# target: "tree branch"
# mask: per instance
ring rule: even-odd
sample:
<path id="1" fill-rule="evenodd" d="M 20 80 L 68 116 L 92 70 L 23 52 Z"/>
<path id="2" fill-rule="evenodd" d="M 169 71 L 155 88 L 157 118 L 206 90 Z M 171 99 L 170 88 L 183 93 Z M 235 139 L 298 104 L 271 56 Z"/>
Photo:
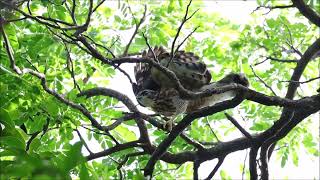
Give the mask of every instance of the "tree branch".
<path id="1" fill-rule="evenodd" d="M 257 160 L 256 159 L 257 155 L 258 147 L 252 147 L 249 154 L 249 162 L 250 178 L 252 180 L 256 180 L 258 179 L 257 168 L 257 162 L 256 162 Z"/>
<path id="2" fill-rule="evenodd" d="M 123 144 L 118 144 L 113 147 L 110 148 L 100 152 L 91 154 L 87 156 L 86 157 L 86 158 L 88 161 L 98 158 L 110 155 L 110 154 L 121 151 L 127 149 L 137 147 L 139 147 L 138 142 L 140 141 L 130 141 L 132 142 L 128 142 Z"/>
<path id="3" fill-rule="evenodd" d="M 129 49 L 132 42 L 134 38 L 138 32 L 139 29 L 141 25 L 145 20 L 147 10 L 147 6 L 145 4 L 144 8 L 144 12 L 143 15 L 140 20 L 138 24 L 136 21 L 136 25 L 135 30 L 130 39 L 124 51 L 123 56 L 127 56 L 128 52 Z M 132 14 L 133 16 L 133 13 Z"/>
<path id="4" fill-rule="evenodd" d="M 320 79 L 320 75 L 319 77 L 312 78 L 308 80 L 304 81 L 279 81 L 282 82 L 289 82 L 302 84 L 311 82 L 315 80 Z"/>
<path id="5" fill-rule="evenodd" d="M 265 60 L 262 61 L 254 64 L 253 66 L 256 66 L 263 63 L 264 62 L 268 60 L 279 62 L 286 63 L 296 63 L 299 61 L 297 60 L 293 60 L 281 59 L 269 56 L 265 57 Z"/>
<path id="6" fill-rule="evenodd" d="M 234 118 L 227 113 L 224 113 L 228 120 L 230 120 L 234 126 L 236 126 L 242 134 L 246 137 L 250 139 L 252 139 L 252 136 L 242 127 L 241 126 Z"/>
<path id="7" fill-rule="evenodd" d="M 303 55 L 297 64 L 297 65 L 294 70 L 294 71 L 290 80 L 291 82 L 289 83 L 288 90 L 286 96 L 286 98 L 291 99 L 293 98 L 297 88 L 299 85 L 299 83 L 295 83 L 297 80 L 298 82 L 300 78 L 308 63 L 309 63 L 315 53 L 316 54 L 320 49 L 320 38 L 318 38 L 312 45 L 308 47 L 308 48 Z"/>
<path id="8" fill-rule="evenodd" d="M 270 10 L 266 13 L 265 14 L 271 13 L 270 12 L 274 9 L 285 9 L 294 7 L 293 3 L 292 5 L 286 5 L 272 6 L 262 6 L 264 5 L 258 6 L 255 10 L 254 9 L 252 13 L 253 13 L 258 10 L 262 8 L 265 8 Z"/>
<path id="9" fill-rule="evenodd" d="M 260 152 L 260 157 L 261 165 L 260 169 L 261 173 L 261 180 L 267 180 L 269 179 L 268 164 L 268 155 L 267 157 L 269 146 L 270 148 L 269 143 L 267 144 L 262 146 Z"/>
<path id="10" fill-rule="evenodd" d="M 212 179 L 215 174 L 218 170 L 222 164 L 225 158 L 225 156 L 221 156 L 223 157 L 218 158 L 218 162 L 212 171 L 205 180 L 209 180 Z"/>
<path id="11" fill-rule="evenodd" d="M 193 178 L 194 180 L 198 180 L 199 178 L 198 174 L 198 170 L 200 166 L 200 164 L 201 164 L 199 160 L 196 159 L 193 163 Z"/>
<path id="12" fill-rule="evenodd" d="M 276 97 L 277 95 L 271 87 L 261 78 L 257 75 L 252 66 L 251 64 L 250 67 L 255 77 L 257 77 L 259 81 L 263 83 L 265 87 L 269 89 Z"/>
<path id="13" fill-rule="evenodd" d="M 145 168 L 144 175 L 145 177 L 149 176 L 152 177 L 154 166 L 156 162 L 164 153 L 169 147 L 176 137 L 188 126 L 197 118 L 205 116 L 219 112 L 226 109 L 232 108 L 236 106 L 241 103 L 243 99 L 237 96 L 233 99 L 218 103 L 213 106 L 204 108 L 202 109 L 187 115 L 174 127 L 169 135 L 165 140 L 161 142 L 157 149 L 154 151 Z"/>
<path id="14" fill-rule="evenodd" d="M 85 141 L 82 136 L 78 130 L 79 129 L 74 129 L 78 135 L 79 138 L 84 145 L 87 150 L 91 156 L 92 153 L 93 154 L 92 152 Z"/>
<path id="15" fill-rule="evenodd" d="M 171 62 L 176 52 L 174 48 L 175 48 L 175 44 L 177 40 L 181 30 L 182 30 L 183 25 L 190 19 L 193 17 L 193 16 L 198 10 L 195 11 L 188 17 L 189 8 L 192 2 L 192 0 L 189 0 L 189 2 L 186 9 L 185 14 L 179 27 L 178 28 L 177 32 L 174 39 L 172 43 L 170 55 L 170 59 L 167 65 L 168 66 Z M 189 37 L 188 35 L 187 37 L 183 42 Z M 191 35 L 197 28 L 190 34 Z M 177 51 L 179 47 L 178 45 L 177 49 Z"/>
<path id="16" fill-rule="evenodd" d="M 297 9 L 298 7 L 298 9 L 302 15 L 303 15 L 313 23 L 319 27 L 320 27 L 320 16 L 306 4 L 305 3 L 303 0 L 292 0 L 293 4 Z"/>

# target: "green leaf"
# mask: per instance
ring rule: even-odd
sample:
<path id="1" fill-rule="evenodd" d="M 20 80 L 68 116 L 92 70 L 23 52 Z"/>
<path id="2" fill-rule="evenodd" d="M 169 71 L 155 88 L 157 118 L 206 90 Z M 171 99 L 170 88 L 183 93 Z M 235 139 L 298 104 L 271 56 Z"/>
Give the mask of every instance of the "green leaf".
<path id="1" fill-rule="evenodd" d="M 292 153 L 292 159 L 295 166 L 298 166 L 299 158 L 299 157 L 296 151 L 294 150 Z"/>
<path id="2" fill-rule="evenodd" d="M 121 22 L 121 18 L 119 16 L 115 15 L 114 17 L 116 22 Z"/>
<path id="3" fill-rule="evenodd" d="M 62 170 L 67 173 L 76 166 L 80 163 L 84 161 L 84 158 L 81 153 L 82 143 L 80 142 L 78 142 L 73 145 L 72 145 L 70 150 L 65 154 L 67 155 L 63 158 L 62 163 L 63 161 L 63 168 Z"/>
<path id="4" fill-rule="evenodd" d="M 316 143 L 313 142 L 313 138 L 311 134 L 308 133 L 308 134 L 304 136 L 304 138 L 302 142 L 303 143 L 305 147 L 311 147 L 316 146 Z"/>
<path id="5" fill-rule="evenodd" d="M 288 151 L 284 151 L 284 152 L 281 158 L 281 167 L 283 168 L 285 165 L 288 159 Z"/>
<path id="6" fill-rule="evenodd" d="M 38 138 L 34 138 L 36 139 L 33 139 L 29 147 L 29 152 L 33 152 L 37 151 L 37 149 L 41 146 L 41 142 Z"/>
<path id="7" fill-rule="evenodd" d="M 0 142 L 1 146 L 7 146 L 9 148 L 13 148 L 20 149 L 24 150 L 25 149 L 25 145 L 24 140 L 23 142 L 20 138 L 13 136 L 3 136 L 5 137 L 0 137 Z"/>
<path id="8" fill-rule="evenodd" d="M 137 139 L 136 134 L 127 128 L 122 126 L 117 126 L 119 127 L 115 128 L 115 131 L 121 135 L 119 136 L 123 138 L 127 141 L 132 141 Z"/>
<path id="9" fill-rule="evenodd" d="M 266 122 L 261 121 L 259 122 L 255 122 L 251 128 L 250 129 L 250 130 L 261 131 L 266 129 L 270 127 L 270 125 Z"/>
<path id="10" fill-rule="evenodd" d="M 1 108 L 0 111 L 0 122 L 7 128 L 12 128 L 10 129 L 14 128 L 14 123 L 11 118 L 10 119 L 9 112 L 5 109 Z"/>
<path id="11" fill-rule="evenodd" d="M 80 174 L 79 175 L 81 180 L 89 180 L 92 178 L 90 178 L 88 170 L 85 164 L 86 163 L 84 163 L 80 165 Z"/>

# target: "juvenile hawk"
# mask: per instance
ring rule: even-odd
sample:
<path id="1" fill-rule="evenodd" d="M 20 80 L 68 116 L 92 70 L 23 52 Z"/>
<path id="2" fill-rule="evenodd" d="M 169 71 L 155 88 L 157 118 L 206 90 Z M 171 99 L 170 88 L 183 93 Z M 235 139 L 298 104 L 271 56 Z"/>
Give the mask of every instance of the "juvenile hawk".
<path id="1" fill-rule="evenodd" d="M 133 89 L 139 104 L 145 107 L 149 107 L 155 112 L 170 118 L 166 125 L 168 125 L 168 129 L 171 130 L 173 119 L 178 115 L 186 112 L 188 113 L 224 100 L 229 99 L 235 96 L 235 91 L 230 91 L 220 94 L 215 94 L 211 96 L 188 101 L 180 97 L 177 91 L 173 88 L 173 84 L 167 76 L 157 69 L 146 63 L 137 63 L 134 69 L 135 76 L 137 84 L 133 84 Z M 155 47 L 153 51 L 158 60 L 161 65 L 166 66 L 175 74 L 183 86 L 187 89 L 195 92 L 210 89 L 232 83 L 238 83 L 248 87 L 248 81 L 244 75 L 231 73 L 216 83 L 210 83 L 211 75 L 205 64 L 199 61 L 199 57 L 190 52 L 178 51 L 170 63 L 170 54 L 161 47 Z M 155 61 L 154 56 L 150 49 L 148 52 L 144 51 L 141 57 Z"/>

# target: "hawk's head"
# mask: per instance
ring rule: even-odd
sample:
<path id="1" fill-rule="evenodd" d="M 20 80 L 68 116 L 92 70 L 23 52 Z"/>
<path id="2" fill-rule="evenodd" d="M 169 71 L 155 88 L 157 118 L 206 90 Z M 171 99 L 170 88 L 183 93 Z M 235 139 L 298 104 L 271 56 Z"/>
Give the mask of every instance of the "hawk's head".
<path id="1" fill-rule="evenodd" d="M 146 89 L 147 90 L 140 91 L 136 96 L 136 98 L 139 104 L 144 107 L 153 107 L 153 105 L 154 105 L 157 92 L 152 90 Z"/>

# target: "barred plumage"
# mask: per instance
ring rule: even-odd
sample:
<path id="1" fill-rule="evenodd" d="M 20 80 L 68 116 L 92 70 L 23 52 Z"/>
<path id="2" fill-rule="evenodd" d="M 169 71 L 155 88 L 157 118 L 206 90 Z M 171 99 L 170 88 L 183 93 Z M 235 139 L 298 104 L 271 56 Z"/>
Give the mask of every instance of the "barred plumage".
<path id="1" fill-rule="evenodd" d="M 185 112 L 189 113 L 204 107 L 209 106 L 221 101 L 235 97 L 235 91 L 230 91 L 220 94 L 214 94 L 211 96 L 188 101 L 180 98 L 179 94 L 176 89 L 174 89 L 173 84 L 167 76 L 156 68 L 146 63 L 137 63 L 134 69 L 135 77 L 137 83 L 133 85 L 134 92 L 140 105 L 151 108 L 155 112 L 170 118 L 168 125 L 168 129 L 171 130 L 173 119 L 178 115 Z M 201 91 L 221 86 L 232 83 L 238 83 L 248 87 L 249 84 L 247 78 L 242 74 L 231 73 L 216 83 L 210 83 L 211 75 L 205 64 L 200 61 L 198 56 L 191 52 L 178 51 L 171 60 L 170 54 L 161 47 L 154 47 L 153 52 L 150 50 L 142 52 L 142 57 L 155 61 L 154 54 L 160 64 L 166 67 L 174 73 L 185 88 L 195 92 Z"/>

